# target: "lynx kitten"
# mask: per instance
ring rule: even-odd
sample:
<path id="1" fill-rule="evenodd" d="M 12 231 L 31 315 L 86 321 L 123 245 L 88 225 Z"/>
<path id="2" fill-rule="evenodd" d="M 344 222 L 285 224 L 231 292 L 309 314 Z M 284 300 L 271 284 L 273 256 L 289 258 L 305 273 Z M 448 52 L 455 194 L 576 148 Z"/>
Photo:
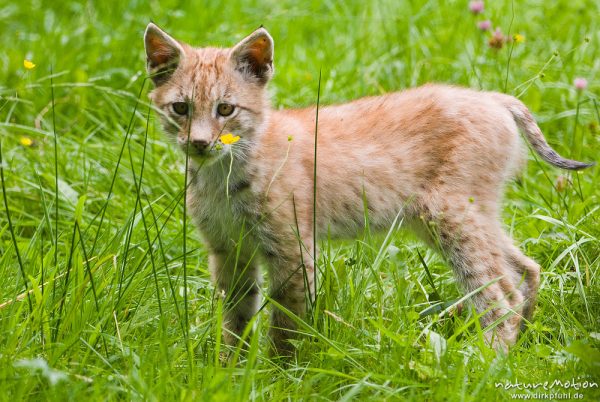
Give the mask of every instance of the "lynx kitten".
<path id="1" fill-rule="evenodd" d="M 387 229 L 398 216 L 446 257 L 465 293 L 489 285 L 471 297 L 475 309 L 484 313 L 481 323 L 490 342 L 504 348 L 516 340 L 522 319 L 532 317 L 541 268 L 517 248 L 502 227 L 499 218 L 503 188 L 525 163 L 519 128 L 539 157 L 560 168 L 578 170 L 591 165 L 562 158 L 549 146 L 528 109 L 513 96 L 440 85 L 427 85 L 402 92 L 364 98 L 346 104 L 323 107 L 319 109 L 316 202 L 316 235 L 354 236 L 364 224 L 364 210 L 367 206 L 371 228 Z M 148 72 L 156 85 L 150 97 L 159 110 L 165 131 L 172 136 L 189 159 L 189 189 L 186 203 L 209 251 L 209 265 L 218 294 L 224 297 L 225 312 L 223 334 L 226 343 L 235 344 L 259 306 L 261 284 L 259 261 L 268 267 L 271 299 L 302 318 L 309 299 L 314 298 L 313 200 L 315 107 L 290 110 L 271 110 L 266 85 L 273 75 L 274 40 L 262 26 L 231 49 L 195 48 L 176 40 L 150 22 L 144 36 Z M 273 307 L 271 334 L 277 352 L 290 352 L 296 324 L 282 309 Z M 220 141 L 222 135 L 231 133 L 227 140 Z M 435 233 L 427 227 L 433 221 Z"/>

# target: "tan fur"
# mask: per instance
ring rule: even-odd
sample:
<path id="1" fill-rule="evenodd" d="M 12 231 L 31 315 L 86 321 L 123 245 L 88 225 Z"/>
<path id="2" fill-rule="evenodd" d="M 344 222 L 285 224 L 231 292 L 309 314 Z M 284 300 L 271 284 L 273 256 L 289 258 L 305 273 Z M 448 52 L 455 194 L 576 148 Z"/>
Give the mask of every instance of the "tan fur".
<path id="1" fill-rule="evenodd" d="M 441 85 L 428 85 L 398 93 L 360 99 L 347 104 L 323 107 L 319 110 L 316 209 L 317 235 L 354 236 L 364 224 L 365 197 L 371 226 L 385 231 L 400 211 L 407 224 L 447 257 L 465 293 L 489 285 L 471 297 L 485 327 L 501 319 L 487 334 L 496 345 L 510 345 L 516 340 L 521 317 L 531 318 L 539 279 L 539 266 L 519 251 L 500 225 L 499 214 L 504 184 L 523 166 L 524 153 L 516 123 L 523 129 L 535 150 L 552 163 L 563 163 L 563 167 L 581 168 L 561 158 L 549 147 L 525 106 L 514 98 L 505 95 Z M 151 23 L 146 32 L 148 67 L 157 86 L 150 96 L 162 113 L 164 126 L 190 158 L 188 206 L 210 252 L 210 264 L 216 286 L 227 302 L 224 332 L 227 343 L 234 344 L 259 305 L 260 275 L 256 254 L 268 266 L 271 299 L 302 318 L 308 301 L 314 297 L 313 190 L 315 107 L 297 110 L 271 110 L 265 85 L 273 73 L 273 40 L 262 27 L 232 49 L 194 48 L 177 42 Z M 273 308 L 272 337 L 278 352 L 289 351 L 296 326 L 286 313 Z M 238 106 L 231 117 L 217 117 L 215 110 L 221 101 Z M 231 132 L 242 139 L 232 146 L 215 147 L 220 135 Z M 191 104 L 191 118 L 174 114 L 171 104 L 184 101 Z"/>

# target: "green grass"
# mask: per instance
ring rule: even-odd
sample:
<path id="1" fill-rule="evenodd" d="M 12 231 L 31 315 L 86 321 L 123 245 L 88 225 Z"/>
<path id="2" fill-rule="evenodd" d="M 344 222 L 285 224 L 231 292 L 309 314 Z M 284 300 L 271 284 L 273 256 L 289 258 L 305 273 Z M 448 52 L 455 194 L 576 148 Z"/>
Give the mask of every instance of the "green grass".
<path id="1" fill-rule="evenodd" d="M 220 361 L 219 328 L 221 307 L 214 299 L 207 269 L 206 254 L 192 224 L 185 225 L 182 201 L 184 159 L 164 137 L 147 103 L 142 36 L 146 23 L 151 19 L 182 40 L 199 45 L 229 46 L 263 23 L 276 40 L 276 75 L 271 85 L 275 107 L 292 107 L 316 103 L 319 74 L 322 70 L 321 105 L 436 81 L 517 94 L 532 109 L 550 143 L 563 155 L 587 161 L 600 159 L 599 3 L 593 0 L 525 1 L 488 1 L 482 18 L 469 14 L 466 1 L 297 2 L 287 1 L 238 2 L 140 1 L 122 2 L 60 1 L 0 2 L 0 28 L 5 42 L 0 51 L 0 126 L 4 200 L 0 214 L 0 390 L 1 400 L 297 400 L 383 400 L 504 400 L 530 391 L 505 390 L 494 383 L 538 383 L 576 379 L 600 383 L 600 168 L 570 174 L 538 162 L 532 155 L 523 177 L 508 187 L 503 220 L 522 249 L 544 267 L 535 320 L 508 356 L 498 356 L 484 345 L 473 313 L 418 316 L 438 299 L 446 303 L 461 296 L 444 261 L 406 232 L 393 230 L 388 237 L 364 232 L 342 243 L 320 239 L 319 308 L 304 328 L 297 359 L 285 364 L 267 356 L 267 310 L 256 316 L 248 353 L 225 365 Z M 489 35 L 479 32 L 474 24 L 486 17 L 505 32 L 524 34 L 526 40 L 494 52 L 486 46 Z M 578 390 L 555 387 L 550 392 L 582 393 L 587 401 L 600 397 L 599 388 Z M 587 77 L 590 86 L 581 93 L 573 88 L 574 77 Z M 24 58 L 38 65 L 32 70 L 23 69 Z M 20 144 L 21 136 L 33 139 L 32 147 Z M 557 192 L 557 180 L 568 184 Z"/>

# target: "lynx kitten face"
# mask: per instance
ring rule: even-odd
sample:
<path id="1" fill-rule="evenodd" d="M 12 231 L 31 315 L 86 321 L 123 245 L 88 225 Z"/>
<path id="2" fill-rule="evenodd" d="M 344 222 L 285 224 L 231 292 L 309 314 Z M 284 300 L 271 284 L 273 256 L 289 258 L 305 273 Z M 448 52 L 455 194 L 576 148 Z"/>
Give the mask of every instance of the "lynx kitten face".
<path id="1" fill-rule="evenodd" d="M 371 228 L 388 229 L 397 216 L 447 258 L 459 283 L 482 316 L 481 323 L 491 344 L 504 349 L 514 342 L 524 319 L 532 318 L 541 267 L 516 248 L 499 221 L 503 185 L 523 166 L 524 152 L 518 129 L 543 160 L 563 169 L 581 169 L 591 165 L 563 158 L 550 148 L 528 109 L 518 99 L 499 93 L 474 91 L 450 86 L 428 85 L 403 92 L 360 99 L 347 104 L 324 107 L 319 110 L 317 176 L 315 184 L 314 133 L 316 108 L 293 110 L 271 110 L 265 85 L 273 75 L 274 39 L 261 27 L 231 49 L 193 48 L 174 39 L 153 24 L 149 24 L 144 35 L 148 72 L 156 85 L 150 97 L 160 111 L 163 127 L 190 159 L 187 205 L 209 251 L 209 264 L 218 295 L 224 296 L 225 313 L 223 331 L 225 342 L 237 345 L 248 321 L 258 310 L 262 288 L 260 266 L 266 266 L 270 283 L 269 298 L 302 318 L 315 295 L 314 234 L 354 237 L 364 225 L 364 211 L 367 207 Z M 287 312 L 273 307 L 271 335 L 275 349 L 281 353 L 291 352 L 296 325 Z M 313 209 L 313 186 L 316 186 L 316 209 Z"/>
<path id="2" fill-rule="evenodd" d="M 229 145 L 216 146 L 220 136 L 227 132 L 234 132 L 242 138 L 236 148 L 252 146 L 254 130 L 263 126 L 267 114 L 268 102 L 264 86 L 273 73 L 272 60 L 273 40 L 265 29 L 260 29 L 235 48 L 226 50 L 213 48 L 193 49 L 172 39 L 154 25 L 149 25 L 145 37 L 145 44 L 148 51 L 148 69 L 157 88 L 151 94 L 152 101 L 162 110 L 163 124 L 167 133 L 177 138 L 177 143 L 185 152 L 189 145 L 189 155 L 196 161 L 205 161 L 210 164 L 229 153 Z"/>

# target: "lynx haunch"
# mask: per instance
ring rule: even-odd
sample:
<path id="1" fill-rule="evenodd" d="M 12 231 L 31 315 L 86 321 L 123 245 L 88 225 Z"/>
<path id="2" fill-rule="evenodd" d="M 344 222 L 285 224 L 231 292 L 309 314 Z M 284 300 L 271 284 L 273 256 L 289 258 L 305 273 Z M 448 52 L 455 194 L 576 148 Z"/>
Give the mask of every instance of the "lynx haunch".
<path id="1" fill-rule="evenodd" d="M 315 119 L 316 109 L 272 110 L 266 86 L 273 75 L 274 39 L 261 27 L 232 48 L 195 48 L 177 41 L 150 22 L 144 36 L 148 71 L 155 85 L 150 97 L 160 112 L 165 131 L 176 140 L 189 161 L 187 206 L 209 251 L 209 265 L 216 288 L 225 301 L 224 340 L 234 345 L 259 306 L 261 276 L 259 265 L 267 266 L 271 299 L 301 317 L 306 313 L 307 301 L 315 297 L 314 234 L 353 237 L 364 225 L 364 208 L 368 208 L 369 226 L 385 231 L 397 217 L 447 258 L 462 289 L 468 293 L 484 287 L 470 298 L 477 311 L 483 313 L 481 323 L 490 342 L 499 348 L 514 344 L 523 319 L 531 319 L 541 272 L 538 264 L 523 254 L 504 230 L 499 218 L 504 185 L 523 167 L 525 153 L 518 129 L 542 159 L 560 168 L 578 170 L 591 165 L 563 158 L 551 149 L 527 108 L 515 97 L 493 92 L 483 92 L 443 85 L 429 85 L 319 109 L 317 150 L 316 211 L 313 207 Z M 279 308 L 272 307 L 271 337 L 277 352 L 288 353 L 297 324 Z M 226 132 L 241 137 L 235 144 L 224 144 L 218 141 Z M 433 222 L 435 231 L 427 227 Z"/>

